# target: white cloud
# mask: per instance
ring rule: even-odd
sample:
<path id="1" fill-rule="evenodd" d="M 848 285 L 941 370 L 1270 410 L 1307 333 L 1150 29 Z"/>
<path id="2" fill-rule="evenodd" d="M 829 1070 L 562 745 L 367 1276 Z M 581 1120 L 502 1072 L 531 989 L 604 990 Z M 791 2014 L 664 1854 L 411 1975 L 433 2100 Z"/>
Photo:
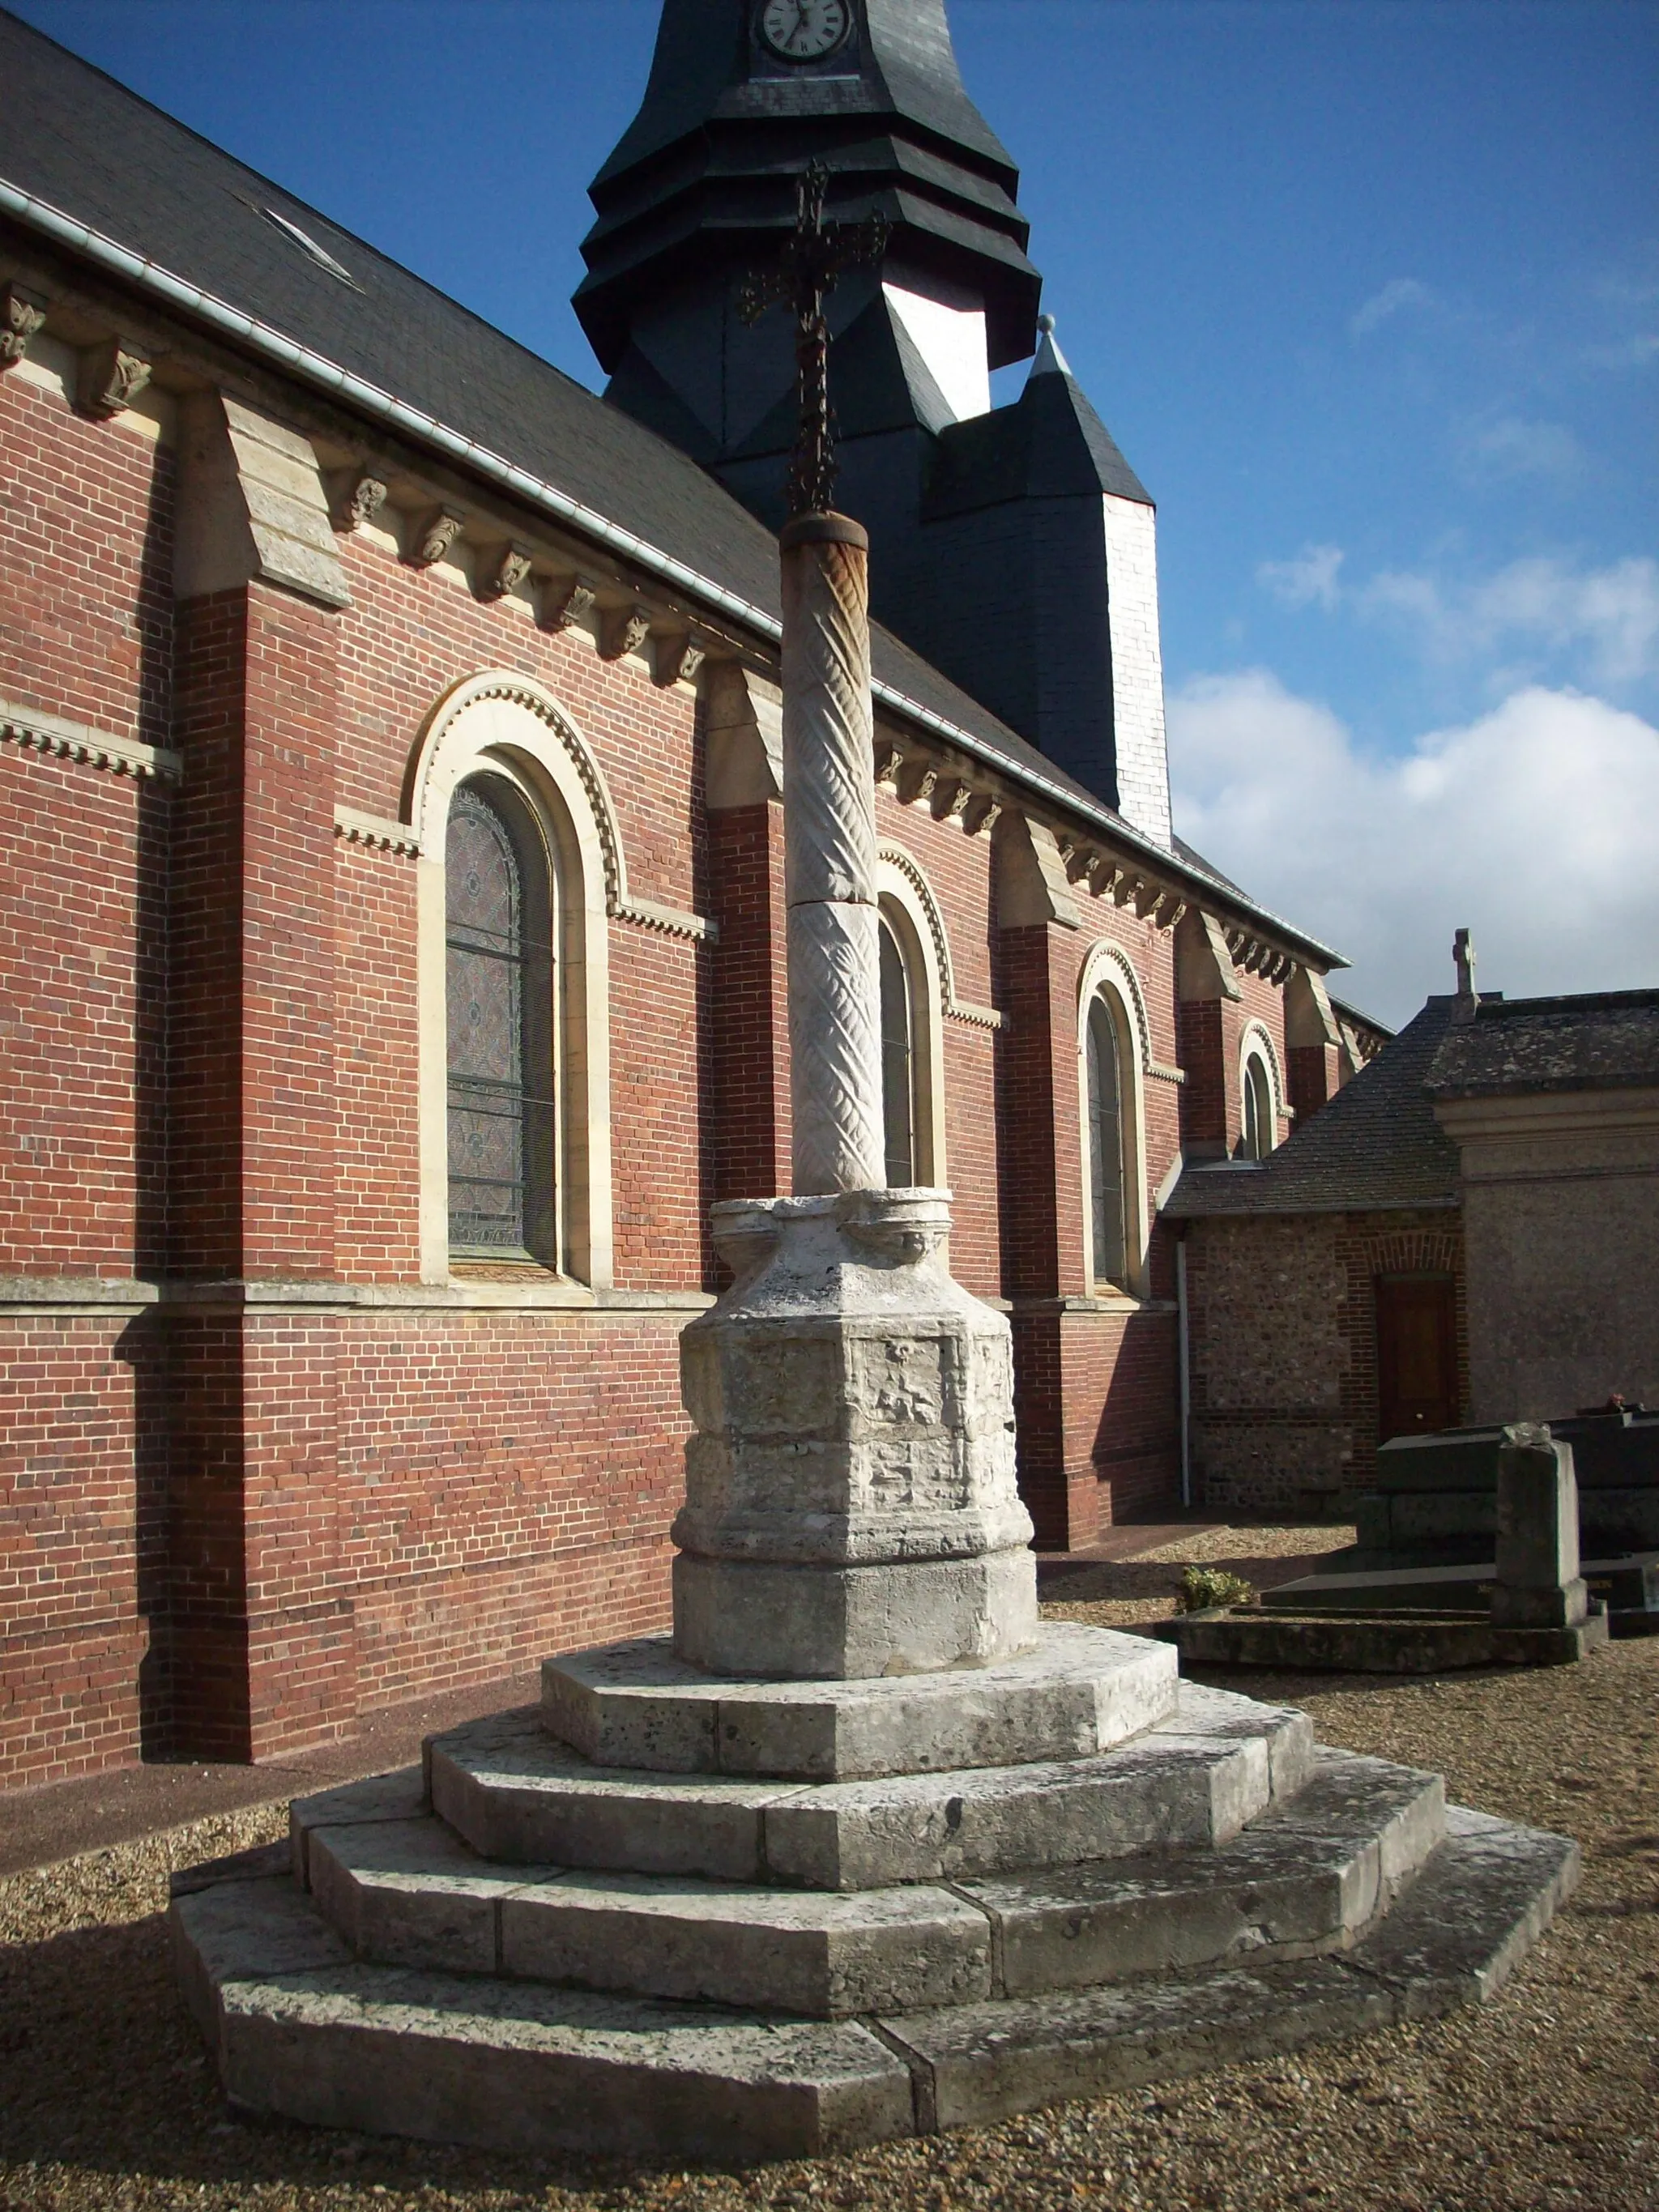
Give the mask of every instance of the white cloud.
<path id="1" fill-rule="evenodd" d="M 1413 277 L 1397 277 L 1390 280 L 1356 311 L 1348 322 L 1351 335 L 1356 337 L 1367 336 L 1406 308 L 1426 308 L 1435 304 L 1435 296 L 1429 288 Z"/>
<path id="2" fill-rule="evenodd" d="M 1453 929 L 1467 923 L 1474 932 L 1481 983 L 1514 996 L 1659 984 L 1659 870 L 1653 866 L 1653 823 L 1659 818 L 1659 731 L 1636 715 L 1580 693 L 1526 687 L 1474 722 L 1425 734 L 1404 757 L 1370 757 L 1328 708 L 1289 693 L 1270 671 L 1194 678 L 1169 699 L 1171 769 L 1181 834 L 1272 908 L 1346 952 L 1354 972 L 1332 977 L 1335 990 L 1383 1019 L 1405 1020 L 1429 993 L 1450 989 Z"/>
<path id="3" fill-rule="evenodd" d="M 1449 585 L 1422 573 L 1381 571 L 1352 597 L 1362 613 L 1401 622 L 1413 631 L 1433 658 L 1452 661 L 1505 651 L 1538 672 L 1544 657 L 1566 655 L 1577 659 L 1593 680 L 1611 685 L 1628 684 L 1659 671 L 1659 564 L 1650 556 L 1632 556 L 1602 569 L 1578 570 L 1550 556 L 1516 560 L 1486 579 Z"/>
<path id="4" fill-rule="evenodd" d="M 1256 572 L 1257 580 L 1287 605 L 1297 608 L 1316 603 L 1328 611 L 1336 605 L 1339 595 L 1338 574 L 1346 555 L 1337 546 L 1308 544 L 1291 561 L 1261 562 Z"/>
<path id="5" fill-rule="evenodd" d="M 1547 422 L 1531 422 L 1512 416 L 1465 428 L 1459 439 L 1459 457 L 1466 473 L 1478 479 L 1499 480 L 1530 476 L 1568 482 L 1583 475 L 1587 458 L 1578 439 L 1567 426 Z"/>
<path id="6" fill-rule="evenodd" d="M 1644 368 L 1659 358 L 1659 331 L 1635 332 L 1619 341 L 1585 348 L 1583 357 L 1587 365 L 1616 371 Z"/>

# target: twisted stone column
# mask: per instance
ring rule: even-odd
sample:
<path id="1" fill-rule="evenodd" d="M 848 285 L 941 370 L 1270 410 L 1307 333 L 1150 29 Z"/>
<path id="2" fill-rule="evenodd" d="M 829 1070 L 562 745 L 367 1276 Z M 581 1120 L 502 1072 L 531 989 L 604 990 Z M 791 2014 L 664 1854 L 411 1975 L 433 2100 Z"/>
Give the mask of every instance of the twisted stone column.
<path id="1" fill-rule="evenodd" d="M 799 1197 L 884 1187 L 877 866 L 867 591 L 867 537 L 860 525 L 836 514 L 811 514 L 793 520 L 782 532 L 783 653 L 783 750 L 793 1190 Z"/>
<path id="2" fill-rule="evenodd" d="M 784 781 L 794 1195 L 715 1206 L 714 1237 L 736 1279 L 714 1307 L 681 1335 L 683 1395 L 696 1431 L 686 1445 L 686 1501 L 673 1526 L 675 1650 L 710 1674 L 827 1681 L 993 1663 L 1031 1648 L 1038 1632 L 1030 1521 L 1017 1494 L 1009 1323 L 951 1280 L 945 1260 L 949 1193 L 885 1188 L 866 533 L 842 516 L 813 514 L 792 521 L 782 534 Z"/>

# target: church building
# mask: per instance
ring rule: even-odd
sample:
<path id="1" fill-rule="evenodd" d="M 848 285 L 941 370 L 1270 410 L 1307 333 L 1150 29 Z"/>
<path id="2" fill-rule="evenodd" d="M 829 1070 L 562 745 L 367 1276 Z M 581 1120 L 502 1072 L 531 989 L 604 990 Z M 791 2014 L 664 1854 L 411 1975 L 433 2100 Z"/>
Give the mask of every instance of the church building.
<path id="1" fill-rule="evenodd" d="M 797 408 L 790 314 L 748 315 L 754 272 L 776 266 L 809 164 L 823 166 L 830 219 L 885 218 L 879 257 L 846 270 L 830 297 L 842 507 L 871 532 L 888 1182 L 953 1192 L 952 1273 L 1012 1319 L 1020 1481 L 1043 1548 L 1068 1549 L 1182 1495 L 1182 1271 L 1164 1209 L 1185 1163 L 1269 1152 L 1379 1042 L 1327 995 L 1339 956 L 1220 874 L 1175 833 L 1166 764 L 1153 501 L 1070 373 L 1042 303 L 1012 161 L 961 83 L 942 0 L 666 0 L 640 112 L 597 178 L 577 310 L 608 384 L 601 398 L 35 31 L 0 12 L 0 1788 L 160 1756 L 258 1759 L 347 1732 L 368 1711 L 522 1669 L 549 1652 L 664 1625 L 684 1436 L 677 1337 L 720 1288 L 708 1206 L 788 1188 L 777 540 Z M 993 408 L 991 371 L 1030 360 L 1021 396 Z"/>

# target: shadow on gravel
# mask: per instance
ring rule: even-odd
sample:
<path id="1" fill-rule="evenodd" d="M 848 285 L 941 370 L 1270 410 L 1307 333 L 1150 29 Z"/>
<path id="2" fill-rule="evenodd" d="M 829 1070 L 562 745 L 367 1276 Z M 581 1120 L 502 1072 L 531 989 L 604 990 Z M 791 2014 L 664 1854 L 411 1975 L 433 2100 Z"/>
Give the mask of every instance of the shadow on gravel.
<path id="1" fill-rule="evenodd" d="M 66 2203 L 54 2165 L 137 2187 L 138 2202 L 172 2203 L 204 2189 L 211 2205 L 237 2204 L 243 2191 L 276 2188 L 335 2206 L 343 2188 L 377 2205 L 434 2188 L 449 2194 L 522 2191 L 526 2203 L 556 2187 L 580 2195 L 616 2191 L 640 2170 L 597 2160 L 516 2161 L 495 2154 L 306 2129 L 292 2123 L 240 2118 L 225 2101 L 199 2036 L 174 1987 L 164 1922 L 158 1914 L 123 1926 L 81 1929 L 34 1943 L 0 1948 L 0 2207 Z M 118 2188 L 106 2201 L 133 2203 Z"/>

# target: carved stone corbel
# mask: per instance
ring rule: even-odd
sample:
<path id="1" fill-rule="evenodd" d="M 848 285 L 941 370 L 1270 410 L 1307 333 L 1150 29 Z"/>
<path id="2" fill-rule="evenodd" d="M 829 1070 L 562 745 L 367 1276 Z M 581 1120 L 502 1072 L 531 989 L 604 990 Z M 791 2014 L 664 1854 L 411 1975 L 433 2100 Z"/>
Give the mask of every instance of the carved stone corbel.
<path id="1" fill-rule="evenodd" d="M 901 803 L 908 805 L 929 801 L 939 779 L 937 767 L 924 757 L 903 762 L 897 769 L 895 790 Z"/>
<path id="2" fill-rule="evenodd" d="M 705 659 L 705 647 L 688 633 L 665 633 L 653 638 L 652 680 L 659 688 L 669 688 L 680 680 L 694 683 Z"/>
<path id="3" fill-rule="evenodd" d="M 1125 872 L 1117 877 L 1111 889 L 1114 905 L 1121 908 L 1133 903 L 1145 890 L 1144 879 Z"/>
<path id="4" fill-rule="evenodd" d="M 890 738 L 878 735 L 873 747 L 874 780 L 878 787 L 884 787 L 897 793 L 897 772 L 905 757 L 902 749 Z"/>
<path id="5" fill-rule="evenodd" d="M 1091 846 L 1070 845 L 1062 842 L 1061 849 L 1068 880 L 1074 884 L 1091 878 L 1093 872 L 1103 858 L 1098 848 Z"/>
<path id="6" fill-rule="evenodd" d="M 1097 854 L 1088 872 L 1088 889 L 1096 898 L 1110 896 L 1122 878 L 1122 870 L 1107 854 Z"/>
<path id="7" fill-rule="evenodd" d="M 550 578 L 542 590 L 538 616 L 539 627 L 553 632 L 563 631 L 587 620 L 595 605 L 595 590 L 574 576 Z"/>
<path id="8" fill-rule="evenodd" d="M 975 793 L 969 795 L 963 811 L 962 821 L 964 833 L 971 837 L 993 830 L 1002 811 L 1000 805 L 989 793 Z"/>
<path id="9" fill-rule="evenodd" d="M 48 304 L 42 296 L 9 283 L 0 292 L 0 371 L 12 368 L 24 358 L 30 343 L 45 324 Z"/>
<path id="10" fill-rule="evenodd" d="M 148 357 L 125 348 L 115 336 L 80 351 L 77 368 L 76 408 L 94 420 L 107 420 L 128 407 L 149 382 L 153 367 Z"/>
<path id="11" fill-rule="evenodd" d="M 600 610 L 598 649 L 601 659 L 615 662 L 638 650 L 649 630 L 650 617 L 647 611 L 635 603 Z"/>
<path id="12" fill-rule="evenodd" d="M 935 819 L 942 823 L 959 822 L 971 793 L 969 786 L 958 780 L 940 779 L 930 798 L 930 810 Z"/>
<path id="13" fill-rule="evenodd" d="M 339 481 L 331 511 L 334 529 L 347 534 L 372 521 L 383 507 L 388 495 L 388 486 L 382 479 L 365 471 L 348 471 Z"/>
<path id="14" fill-rule="evenodd" d="M 417 530 L 409 558 L 410 565 L 419 568 L 428 568 L 442 560 L 450 552 L 463 527 L 463 517 L 453 511 L 441 507 L 431 513 Z"/>
<path id="15" fill-rule="evenodd" d="M 1155 882 L 1143 882 L 1137 884 L 1133 903 L 1136 915 L 1140 920 L 1156 921 L 1158 912 L 1170 895 L 1166 887 Z"/>
<path id="16" fill-rule="evenodd" d="M 532 557 L 528 550 L 519 545 L 510 544 L 504 547 L 485 569 L 478 588 L 478 597 L 489 602 L 496 601 L 520 589 L 530 576 Z"/>

